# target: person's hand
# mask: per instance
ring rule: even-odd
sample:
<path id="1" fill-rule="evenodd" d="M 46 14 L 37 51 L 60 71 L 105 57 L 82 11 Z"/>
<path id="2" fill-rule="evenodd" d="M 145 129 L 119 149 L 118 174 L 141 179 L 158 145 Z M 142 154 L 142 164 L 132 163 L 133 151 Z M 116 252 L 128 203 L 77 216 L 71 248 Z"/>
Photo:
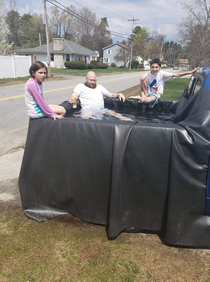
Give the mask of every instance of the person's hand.
<path id="1" fill-rule="evenodd" d="M 69 99 L 69 103 L 74 104 L 75 102 L 74 98 L 75 99 L 74 97 L 70 97 Z"/>
<path id="2" fill-rule="evenodd" d="M 119 97 L 118 95 L 120 101 L 123 100 L 121 101 L 125 102 L 125 96 L 121 93 L 119 93 Z"/>
<path id="3" fill-rule="evenodd" d="M 54 120 L 59 119 L 63 119 L 64 118 L 63 115 L 56 115 L 54 118 Z"/>
<path id="4" fill-rule="evenodd" d="M 195 68 L 193 71 L 192 69 L 192 74 L 193 74 L 200 68 L 199 67 Z"/>
<path id="5" fill-rule="evenodd" d="M 138 102 L 139 103 L 144 103 L 144 99 L 140 96 Z"/>
<path id="6" fill-rule="evenodd" d="M 69 103 L 74 104 L 75 103 L 75 99 L 78 99 L 75 97 L 70 96 L 69 99 Z"/>

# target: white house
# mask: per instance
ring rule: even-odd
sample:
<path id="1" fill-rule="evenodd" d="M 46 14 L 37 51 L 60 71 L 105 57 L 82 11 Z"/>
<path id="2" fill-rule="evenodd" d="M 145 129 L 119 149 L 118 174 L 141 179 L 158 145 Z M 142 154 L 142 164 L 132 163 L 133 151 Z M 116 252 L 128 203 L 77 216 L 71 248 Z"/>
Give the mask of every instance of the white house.
<path id="1" fill-rule="evenodd" d="M 97 55 L 95 52 L 88 49 L 72 41 L 66 40 L 62 38 L 55 38 L 52 40 L 54 41 L 49 44 L 50 49 L 51 61 L 51 67 L 60 68 L 65 68 L 64 63 L 67 61 L 83 61 L 87 63 L 89 63 L 93 60 L 97 60 Z M 38 47 L 32 48 L 15 50 L 15 54 L 28 55 L 32 57 L 32 61 L 41 61 L 47 65 L 48 65 L 47 52 L 47 44 Z"/>
<path id="2" fill-rule="evenodd" d="M 116 62 L 114 59 L 115 56 L 118 52 L 120 48 L 125 48 L 129 50 L 130 52 L 130 49 L 129 49 L 123 45 L 119 43 L 114 43 L 110 45 L 103 48 L 103 63 L 105 63 L 109 65 L 109 66 L 113 63 L 114 63 L 119 67 L 124 65 L 124 63 L 123 61 L 119 62 Z"/>
<path id="3" fill-rule="evenodd" d="M 133 58 L 132 59 L 139 62 L 139 64 L 143 64 L 143 60 L 144 61 L 142 57 L 140 56 L 133 56 Z"/>

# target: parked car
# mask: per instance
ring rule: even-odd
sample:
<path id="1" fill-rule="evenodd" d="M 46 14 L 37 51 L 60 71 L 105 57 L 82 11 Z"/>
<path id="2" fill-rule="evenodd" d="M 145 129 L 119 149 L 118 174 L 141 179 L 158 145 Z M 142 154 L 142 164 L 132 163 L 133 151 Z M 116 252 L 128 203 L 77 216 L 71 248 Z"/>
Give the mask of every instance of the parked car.
<path id="1" fill-rule="evenodd" d="M 150 64 L 145 64 L 144 67 L 145 70 L 149 70 L 150 68 Z"/>
<path id="2" fill-rule="evenodd" d="M 179 67 L 177 66 L 173 66 L 173 70 L 179 70 Z"/>
<path id="3" fill-rule="evenodd" d="M 166 67 L 166 64 L 161 64 L 162 69 L 164 67 Z"/>

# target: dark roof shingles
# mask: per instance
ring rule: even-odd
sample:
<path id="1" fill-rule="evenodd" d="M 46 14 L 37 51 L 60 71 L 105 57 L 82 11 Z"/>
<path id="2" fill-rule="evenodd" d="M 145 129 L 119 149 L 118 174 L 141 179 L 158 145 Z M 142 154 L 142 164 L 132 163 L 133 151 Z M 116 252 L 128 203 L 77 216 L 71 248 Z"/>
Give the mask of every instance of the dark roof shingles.
<path id="1" fill-rule="evenodd" d="M 53 42 L 50 43 L 50 53 L 59 54 L 68 54 L 85 55 L 87 56 L 92 55 L 96 55 L 96 53 L 72 41 L 66 40 L 64 40 L 64 49 L 60 51 L 54 50 L 53 47 Z M 14 51 L 16 52 L 20 51 L 26 54 L 41 53 L 46 53 L 47 51 L 47 44 L 33 48 L 29 48 L 22 50 L 23 49 L 17 50 Z"/>

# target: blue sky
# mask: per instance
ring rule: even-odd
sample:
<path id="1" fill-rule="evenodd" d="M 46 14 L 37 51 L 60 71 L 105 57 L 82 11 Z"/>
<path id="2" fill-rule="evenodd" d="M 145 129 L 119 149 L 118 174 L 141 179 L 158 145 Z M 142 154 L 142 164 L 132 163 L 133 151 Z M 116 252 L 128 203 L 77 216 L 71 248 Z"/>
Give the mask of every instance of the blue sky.
<path id="1" fill-rule="evenodd" d="M 132 26 L 132 21 L 128 21 L 131 19 L 138 19 L 135 24 L 147 28 L 149 32 L 157 32 L 166 35 L 166 41 L 177 41 L 179 40 L 177 28 L 177 23 L 179 23 L 184 14 L 181 4 L 177 1 L 171 0 L 90 0 L 86 1 L 82 0 L 55 0 L 66 6 L 74 5 L 73 6 L 78 9 L 84 6 L 89 8 L 92 12 L 96 13 L 97 18 L 107 17 L 109 25 L 109 29 L 112 31 L 127 35 L 131 34 Z M 43 0 L 16 0 L 18 11 L 21 15 L 25 13 L 31 13 L 44 14 L 44 7 Z M 49 14 L 50 8 L 54 6 L 47 2 L 47 8 Z M 115 37 L 113 41 L 122 41 L 120 37 Z"/>

